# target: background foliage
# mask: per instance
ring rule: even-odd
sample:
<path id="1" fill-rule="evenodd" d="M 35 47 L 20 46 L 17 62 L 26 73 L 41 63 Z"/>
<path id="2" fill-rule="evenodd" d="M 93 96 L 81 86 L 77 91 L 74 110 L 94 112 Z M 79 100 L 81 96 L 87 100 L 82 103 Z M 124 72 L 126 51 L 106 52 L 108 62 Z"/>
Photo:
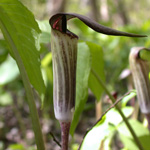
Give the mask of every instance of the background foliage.
<path id="1" fill-rule="evenodd" d="M 58 145 L 53 140 L 50 134 L 51 130 L 58 140 L 60 136 L 59 132 L 60 128 L 54 117 L 52 97 L 53 82 L 52 69 L 52 58 L 50 50 L 50 27 L 48 21 L 51 15 L 59 11 L 72 12 L 79 12 L 94 19 L 100 23 L 123 31 L 141 34 L 149 34 L 150 28 L 149 1 L 141 1 L 127 0 L 123 1 L 115 0 L 117 1 L 103 0 L 99 1 L 93 0 L 85 0 L 81 1 L 77 0 L 60 0 L 57 4 L 52 0 L 33 0 L 29 1 L 21 0 L 21 4 L 16 0 L 0 0 L 0 23 L 1 27 L 0 36 L 0 112 L 0 149 L 18 150 L 25 150 L 23 149 L 33 150 L 35 143 L 30 119 L 28 118 L 29 114 L 25 92 L 21 77 L 16 63 L 13 58 L 15 53 L 12 51 L 12 43 L 7 42 L 11 38 L 22 60 L 34 90 L 34 94 L 36 99 L 36 103 L 45 138 L 47 149 L 58 149 Z M 80 40 L 78 44 L 77 84 L 76 91 L 76 109 L 70 132 L 73 137 L 70 147 L 75 150 L 80 144 L 87 129 L 92 126 L 101 115 L 111 104 L 110 100 L 106 97 L 101 87 L 97 82 L 91 72 L 92 68 L 97 71 L 98 75 L 102 78 L 109 90 L 114 93 L 117 93 L 117 97 L 121 96 L 128 91 L 133 88 L 131 76 L 124 78 L 120 76 L 123 70 L 129 68 L 128 58 L 131 47 L 136 46 L 141 46 L 150 47 L 150 42 L 149 38 L 145 38 L 141 39 L 124 37 L 116 37 L 99 34 L 90 29 L 77 19 L 75 19 L 69 23 L 68 28 L 79 36 Z M 98 148 L 105 149 L 132 149 L 136 150 L 137 148 L 131 136 L 128 132 L 117 111 L 113 109 L 108 112 L 104 118 L 93 127 L 86 136 L 80 148 L 84 150 L 92 149 L 97 150 Z M 145 126 L 145 121 L 143 116 L 140 112 L 137 102 L 134 97 L 136 94 L 129 98 L 123 99 L 120 105 L 125 115 L 130 118 L 131 124 L 135 130 L 144 148 L 148 150 L 149 146 L 149 135 L 148 130 Z M 4 1 L 10 4 L 4 6 Z M 43 99 L 42 103 L 39 99 Z M 7 32 L 3 27 L 6 27 Z M 59 8 L 59 3 L 61 4 Z"/>

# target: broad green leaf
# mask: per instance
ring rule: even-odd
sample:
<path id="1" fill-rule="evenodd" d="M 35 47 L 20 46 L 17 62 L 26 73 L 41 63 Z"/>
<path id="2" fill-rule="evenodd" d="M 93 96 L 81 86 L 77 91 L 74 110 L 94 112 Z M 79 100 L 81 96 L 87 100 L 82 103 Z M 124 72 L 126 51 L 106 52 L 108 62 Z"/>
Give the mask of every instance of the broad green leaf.
<path id="1" fill-rule="evenodd" d="M 19 71 L 16 63 L 14 59 L 10 57 L 8 57 L 0 66 L 0 85 L 3 85 L 8 83 L 12 81 L 19 75 Z"/>
<path id="2" fill-rule="evenodd" d="M 101 47 L 99 45 L 89 42 L 87 42 L 87 44 L 89 48 L 91 53 L 92 63 L 92 67 L 97 73 L 101 78 L 104 82 L 105 81 L 104 66 L 103 52 Z M 99 102 L 102 93 L 103 91 L 103 89 L 95 77 L 92 73 L 91 71 L 89 78 L 89 82 L 88 83 L 91 90 L 96 97 L 96 98 Z"/>
<path id="3" fill-rule="evenodd" d="M 135 120 L 129 120 L 129 122 L 133 129 L 140 141 L 144 149 L 145 150 L 149 150 L 150 146 L 150 137 L 148 129 L 143 126 L 139 121 Z M 137 147 L 131 134 L 125 124 L 126 123 L 123 123 L 118 126 L 118 130 L 120 135 L 120 137 L 122 141 L 126 148 L 127 146 L 128 150 L 138 150 L 138 147 Z"/>
<path id="4" fill-rule="evenodd" d="M 75 129 L 79 121 L 80 116 L 84 108 L 84 106 L 86 102 L 88 94 L 88 82 L 91 66 L 91 62 L 90 51 L 86 43 L 79 43 L 78 46 L 77 64 L 77 71 L 76 76 L 77 74 L 76 81 L 76 98 L 75 111 L 70 131 L 71 135 L 73 135 Z"/>
<path id="5" fill-rule="evenodd" d="M 8 44 L 10 48 L 9 51 L 11 54 L 15 59 L 19 68 L 26 92 L 29 107 L 30 111 L 30 115 L 32 119 L 32 124 L 35 136 L 35 140 L 37 145 L 37 149 L 41 150 L 45 150 L 44 142 L 37 111 L 33 92 L 31 85 L 32 84 L 33 86 L 39 93 L 41 95 L 44 93 L 45 89 L 44 83 L 41 72 L 40 65 L 39 53 L 37 49 L 39 46 L 39 40 L 38 35 L 40 31 L 36 22 L 31 12 L 23 5 L 22 5 L 20 1 L 16 0 L 1 0 L 0 3 L 0 27 L 4 36 L 4 37 Z"/>
<path id="6" fill-rule="evenodd" d="M 1 0 L 0 3 L 0 27 L 4 36 L 4 37 L 8 44 L 10 48 L 9 51 L 14 58 L 16 59 L 18 65 L 19 64 L 24 63 L 22 64 L 23 66 L 21 67 L 25 67 L 25 71 L 27 72 L 29 79 L 31 83 L 34 87 L 40 94 L 44 93 L 45 88 L 40 68 L 40 58 L 39 53 L 37 49 L 39 47 L 38 42 L 40 30 L 32 14 L 26 7 L 22 5 L 20 1 L 16 0 Z"/>
<path id="7" fill-rule="evenodd" d="M 85 137 L 82 144 L 81 150 L 99 150 L 100 147 L 104 144 L 106 145 L 103 145 L 108 147 L 108 141 L 109 143 L 112 138 L 110 140 L 110 136 L 116 131 L 116 127 L 114 127 L 120 123 L 121 123 L 122 119 L 120 115 L 115 108 L 114 108 L 107 112 L 107 114 L 103 116 L 102 120 L 99 121 L 88 133 Z M 130 107 L 126 108 L 123 108 L 122 110 L 126 117 L 129 117 L 133 111 L 134 110 Z"/>

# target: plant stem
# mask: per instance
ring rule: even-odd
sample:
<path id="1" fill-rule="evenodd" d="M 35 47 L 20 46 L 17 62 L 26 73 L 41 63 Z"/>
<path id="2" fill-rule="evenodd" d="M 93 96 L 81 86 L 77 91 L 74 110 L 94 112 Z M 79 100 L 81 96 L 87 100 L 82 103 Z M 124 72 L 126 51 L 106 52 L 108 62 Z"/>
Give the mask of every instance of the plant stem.
<path id="1" fill-rule="evenodd" d="M 19 60 L 20 64 L 19 65 L 17 61 L 17 63 L 20 70 L 20 71 L 24 85 L 27 97 L 28 107 L 29 105 L 30 114 L 32 122 L 33 132 L 34 130 L 35 139 L 37 147 L 38 150 L 45 150 L 45 148 L 43 136 L 41 128 L 38 114 L 36 106 L 34 97 L 33 90 L 30 84 L 30 82 L 24 67 L 21 60 Z M 18 56 L 18 58 L 16 58 L 16 60 L 21 57 Z"/>
<path id="2" fill-rule="evenodd" d="M 134 131 L 129 123 L 127 119 L 124 115 L 120 108 L 119 109 L 118 105 L 115 106 L 118 111 L 123 119 L 125 123 L 133 137 L 137 145 L 140 150 L 144 150 L 143 147 L 140 142 Z M 114 98 L 108 90 L 107 88 L 99 76 L 94 69 L 91 69 L 91 71 L 98 81 L 99 83 L 105 91 L 109 97 L 111 99 L 114 104 L 116 100 Z"/>
<path id="3" fill-rule="evenodd" d="M 101 99 L 98 103 L 97 101 L 95 106 L 96 108 L 96 120 L 97 120 L 101 117 L 102 113 L 102 102 Z"/>
<path id="4" fill-rule="evenodd" d="M 13 108 L 14 114 L 16 117 L 20 128 L 22 133 L 22 136 L 25 140 L 26 138 L 26 129 L 25 125 L 23 121 L 23 119 L 20 112 L 18 108 L 18 99 L 16 94 L 13 94 Z"/>
<path id="5" fill-rule="evenodd" d="M 150 49 L 144 48 L 139 51 L 139 56 L 142 60 L 149 61 L 150 61 Z"/>
<path id="6" fill-rule="evenodd" d="M 68 150 L 68 143 L 69 139 L 68 141 L 69 137 L 70 123 L 71 122 L 60 122 L 61 130 L 61 139 L 62 141 L 61 146 L 61 150 Z"/>
<path id="7" fill-rule="evenodd" d="M 43 136 L 41 128 L 39 119 L 38 114 L 36 107 L 33 91 L 33 89 L 32 88 L 27 74 L 22 61 L 19 55 L 16 55 L 19 53 L 15 53 L 16 57 L 15 57 L 19 68 L 20 70 L 20 71 L 24 85 L 27 97 L 28 107 L 29 105 L 30 114 L 32 122 L 33 129 L 35 137 L 35 139 L 37 147 L 38 150 L 45 150 L 44 139 L 43 141 Z"/>

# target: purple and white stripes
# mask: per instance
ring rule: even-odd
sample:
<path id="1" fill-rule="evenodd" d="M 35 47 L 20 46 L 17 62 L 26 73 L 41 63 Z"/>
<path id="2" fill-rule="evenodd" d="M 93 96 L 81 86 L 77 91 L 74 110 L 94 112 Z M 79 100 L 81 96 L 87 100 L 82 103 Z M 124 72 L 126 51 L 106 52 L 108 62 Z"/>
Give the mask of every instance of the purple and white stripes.
<path id="1" fill-rule="evenodd" d="M 66 34 L 54 29 L 52 29 L 51 36 L 51 45 L 53 64 L 53 75 L 54 81 L 53 86 L 54 84 L 53 91 L 53 97 L 55 116 L 57 120 L 64 122 L 68 122 L 72 120 L 75 104 L 76 81 L 76 71 L 77 51 L 77 46 L 78 38 L 72 34 L 70 32 Z"/>

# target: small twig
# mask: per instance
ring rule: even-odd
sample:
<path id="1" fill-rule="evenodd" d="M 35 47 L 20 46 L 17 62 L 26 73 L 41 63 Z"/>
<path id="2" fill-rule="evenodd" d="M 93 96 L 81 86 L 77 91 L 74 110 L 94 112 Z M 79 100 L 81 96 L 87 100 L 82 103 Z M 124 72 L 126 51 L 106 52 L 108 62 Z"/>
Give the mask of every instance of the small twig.
<path id="1" fill-rule="evenodd" d="M 105 114 L 106 116 L 106 113 L 114 107 L 116 106 L 114 105 L 117 105 L 124 97 L 128 95 L 132 92 L 134 91 L 130 91 L 128 92 L 121 97 L 115 101 L 115 103 L 110 106 L 101 116 L 91 128 L 87 130 L 83 137 L 83 139 L 78 149 L 79 150 L 80 150 L 81 147 L 84 139 L 85 137 L 88 133 L 88 132 L 92 130 L 92 129 L 97 123 L 101 121 L 104 116 Z"/>
<path id="2" fill-rule="evenodd" d="M 52 132 L 48 133 L 52 136 L 54 142 L 60 147 L 61 147 L 61 145 L 58 140 L 57 140 Z"/>

